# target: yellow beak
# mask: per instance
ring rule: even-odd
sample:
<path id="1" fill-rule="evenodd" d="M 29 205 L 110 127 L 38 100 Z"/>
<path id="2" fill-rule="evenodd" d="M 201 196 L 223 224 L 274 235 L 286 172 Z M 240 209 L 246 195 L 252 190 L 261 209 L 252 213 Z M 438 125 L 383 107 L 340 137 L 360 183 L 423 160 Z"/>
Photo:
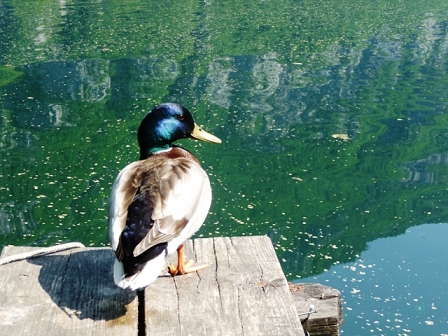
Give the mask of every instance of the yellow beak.
<path id="1" fill-rule="evenodd" d="M 221 142 L 221 140 L 215 136 L 205 131 L 195 123 L 195 126 L 193 131 L 191 135 L 193 138 L 207 142 L 210 142 L 220 144 Z"/>

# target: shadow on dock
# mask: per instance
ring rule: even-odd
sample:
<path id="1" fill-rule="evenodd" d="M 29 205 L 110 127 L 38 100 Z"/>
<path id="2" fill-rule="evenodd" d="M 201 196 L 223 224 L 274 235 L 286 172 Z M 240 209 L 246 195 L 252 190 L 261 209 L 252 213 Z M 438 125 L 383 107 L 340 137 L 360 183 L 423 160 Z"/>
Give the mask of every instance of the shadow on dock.
<path id="1" fill-rule="evenodd" d="M 0 294 L 2 298 L 0 309 L 0 332 L 6 335 L 63 335 L 68 336 L 77 335 L 104 335 L 111 336 L 127 334 L 137 334 L 138 301 L 134 291 L 125 291 L 114 284 L 113 279 L 114 252 L 109 248 L 84 248 L 65 251 L 1 265 Z M 3 249 L 1 257 L 7 257 L 39 249 L 40 248 L 7 246 Z"/>
<path id="2" fill-rule="evenodd" d="M 52 301 L 65 313 L 70 317 L 76 316 L 80 319 L 105 320 L 115 320 L 127 313 L 127 305 L 133 301 L 136 296 L 135 291 L 125 291 L 114 284 L 113 279 L 113 252 L 109 249 L 102 250 L 92 249 L 79 252 L 75 250 L 70 253 L 38 257 L 30 260 L 28 262 L 42 267 L 39 273 L 38 282 L 49 295 Z"/>

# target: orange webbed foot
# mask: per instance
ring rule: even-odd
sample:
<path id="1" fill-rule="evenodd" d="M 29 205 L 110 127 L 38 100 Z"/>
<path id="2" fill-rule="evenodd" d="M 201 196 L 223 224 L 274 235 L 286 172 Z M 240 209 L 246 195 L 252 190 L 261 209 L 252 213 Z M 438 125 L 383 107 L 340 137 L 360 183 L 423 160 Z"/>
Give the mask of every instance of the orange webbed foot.
<path id="1" fill-rule="evenodd" d="M 183 262 L 179 263 L 177 267 L 171 264 L 168 267 L 168 272 L 173 276 L 186 274 L 198 271 L 208 267 L 208 265 L 203 263 L 197 263 L 193 260 L 189 260 L 185 265 Z"/>
<path id="2" fill-rule="evenodd" d="M 184 246 L 180 245 L 177 250 L 178 261 L 178 265 L 176 268 L 173 264 L 168 266 L 168 271 L 172 276 L 181 275 L 194 272 L 203 269 L 209 265 L 201 263 L 196 263 L 192 260 L 189 260 L 185 265 L 184 262 Z"/>

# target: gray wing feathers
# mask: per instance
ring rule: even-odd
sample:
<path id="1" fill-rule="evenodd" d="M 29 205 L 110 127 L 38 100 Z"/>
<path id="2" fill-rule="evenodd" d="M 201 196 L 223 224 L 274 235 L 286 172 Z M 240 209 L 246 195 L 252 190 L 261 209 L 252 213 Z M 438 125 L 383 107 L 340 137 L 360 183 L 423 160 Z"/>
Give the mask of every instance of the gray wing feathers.
<path id="1" fill-rule="evenodd" d="M 141 161 L 131 163 L 120 172 L 115 181 L 111 193 L 109 209 L 109 238 L 113 249 L 116 250 L 118 246 L 120 236 L 125 227 L 126 224 L 128 208 L 134 197 L 142 180 L 143 176 L 139 170 L 141 166 Z"/>
<path id="2" fill-rule="evenodd" d="M 137 256 L 149 248 L 157 244 L 170 241 L 178 237 L 187 239 L 197 231 L 204 221 L 209 209 L 211 201 L 211 190 L 208 176 L 198 164 L 185 158 L 167 159 L 153 158 L 132 163 L 123 169 L 118 175 L 113 187 L 110 201 L 109 226 L 110 243 L 115 251 L 118 247 L 120 236 L 126 224 L 127 214 L 127 209 L 139 188 L 140 192 L 144 191 L 151 198 L 153 206 L 152 218 L 154 222 L 154 226 L 147 235 L 134 250 L 134 255 Z"/>
<path id="3" fill-rule="evenodd" d="M 153 194 L 154 206 L 152 218 L 155 222 L 153 228 L 141 243 L 134 249 L 134 255 L 137 256 L 149 248 L 157 244 L 170 241 L 175 238 L 179 237 L 183 234 L 187 235 L 186 239 L 193 235 L 201 225 L 207 214 L 211 200 L 211 192 L 202 192 L 205 190 L 210 190 L 210 186 L 208 178 L 206 174 L 198 164 L 189 160 L 181 158 L 169 160 L 161 167 L 158 185 L 158 191 Z M 201 215 L 202 221 L 197 220 L 197 215 L 198 211 Z M 201 206 L 205 203 L 209 205 L 205 207 Z"/>

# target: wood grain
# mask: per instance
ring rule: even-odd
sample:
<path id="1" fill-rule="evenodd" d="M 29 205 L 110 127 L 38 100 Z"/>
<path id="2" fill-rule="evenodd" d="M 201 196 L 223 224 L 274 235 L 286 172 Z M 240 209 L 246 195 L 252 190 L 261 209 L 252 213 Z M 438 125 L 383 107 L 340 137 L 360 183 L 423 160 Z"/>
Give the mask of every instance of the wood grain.
<path id="1" fill-rule="evenodd" d="M 270 240 L 267 236 L 247 237 L 196 239 L 187 243 L 186 256 L 199 262 L 209 264 L 207 268 L 198 272 L 172 278 L 165 276 L 161 277 L 153 284 L 146 289 L 146 319 L 147 335 L 172 335 L 179 333 L 183 335 L 304 335 L 288 285 Z M 158 295 L 159 288 L 165 288 L 171 295 Z M 169 319 L 165 320 L 161 311 L 168 313 Z M 171 298 L 171 303 L 166 302 L 167 298 Z M 178 262 L 172 258 L 173 263 Z M 165 323 L 160 323 L 161 318 Z"/>
<path id="2" fill-rule="evenodd" d="M 96 248 L 92 249 L 79 249 L 42 256 L 1 266 L 0 287 L 0 332 L 5 335 L 123 335 L 137 335 L 137 301 L 134 293 L 124 291 L 114 285 L 112 278 L 112 268 L 114 257 L 112 250 L 108 248 Z M 2 257 L 25 252 L 34 249 L 27 247 L 4 247 Z"/>
<path id="3" fill-rule="evenodd" d="M 289 285 L 298 313 L 310 312 L 311 304 L 316 313 L 308 315 L 300 315 L 299 318 L 301 319 L 303 328 L 307 331 L 310 336 L 340 336 L 340 327 L 343 323 L 343 315 L 341 293 L 336 289 L 316 283 L 290 283 Z"/>
<path id="4" fill-rule="evenodd" d="M 189 240 L 186 244 L 186 257 L 209 265 L 205 269 L 186 275 L 174 277 L 164 273 L 144 291 L 146 335 L 208 335 L 276 335 L 304 335 L 292 296 L 270 239 L 265 236 L 251 237 L 227 237 Z M 138 304 L 135 292 L 125 291 L 114 285 L 112 273 L 114 257 L 111 248 L 84 248 L 41 256 L 0 266 L 0 332 L 6 335 L 138 335 Z M 25 252 L 34 249 L 27 247 L 4 247 L 2 257 Z M 176 256 L 170 256 L 168 263 L 177 263 Z"/>

